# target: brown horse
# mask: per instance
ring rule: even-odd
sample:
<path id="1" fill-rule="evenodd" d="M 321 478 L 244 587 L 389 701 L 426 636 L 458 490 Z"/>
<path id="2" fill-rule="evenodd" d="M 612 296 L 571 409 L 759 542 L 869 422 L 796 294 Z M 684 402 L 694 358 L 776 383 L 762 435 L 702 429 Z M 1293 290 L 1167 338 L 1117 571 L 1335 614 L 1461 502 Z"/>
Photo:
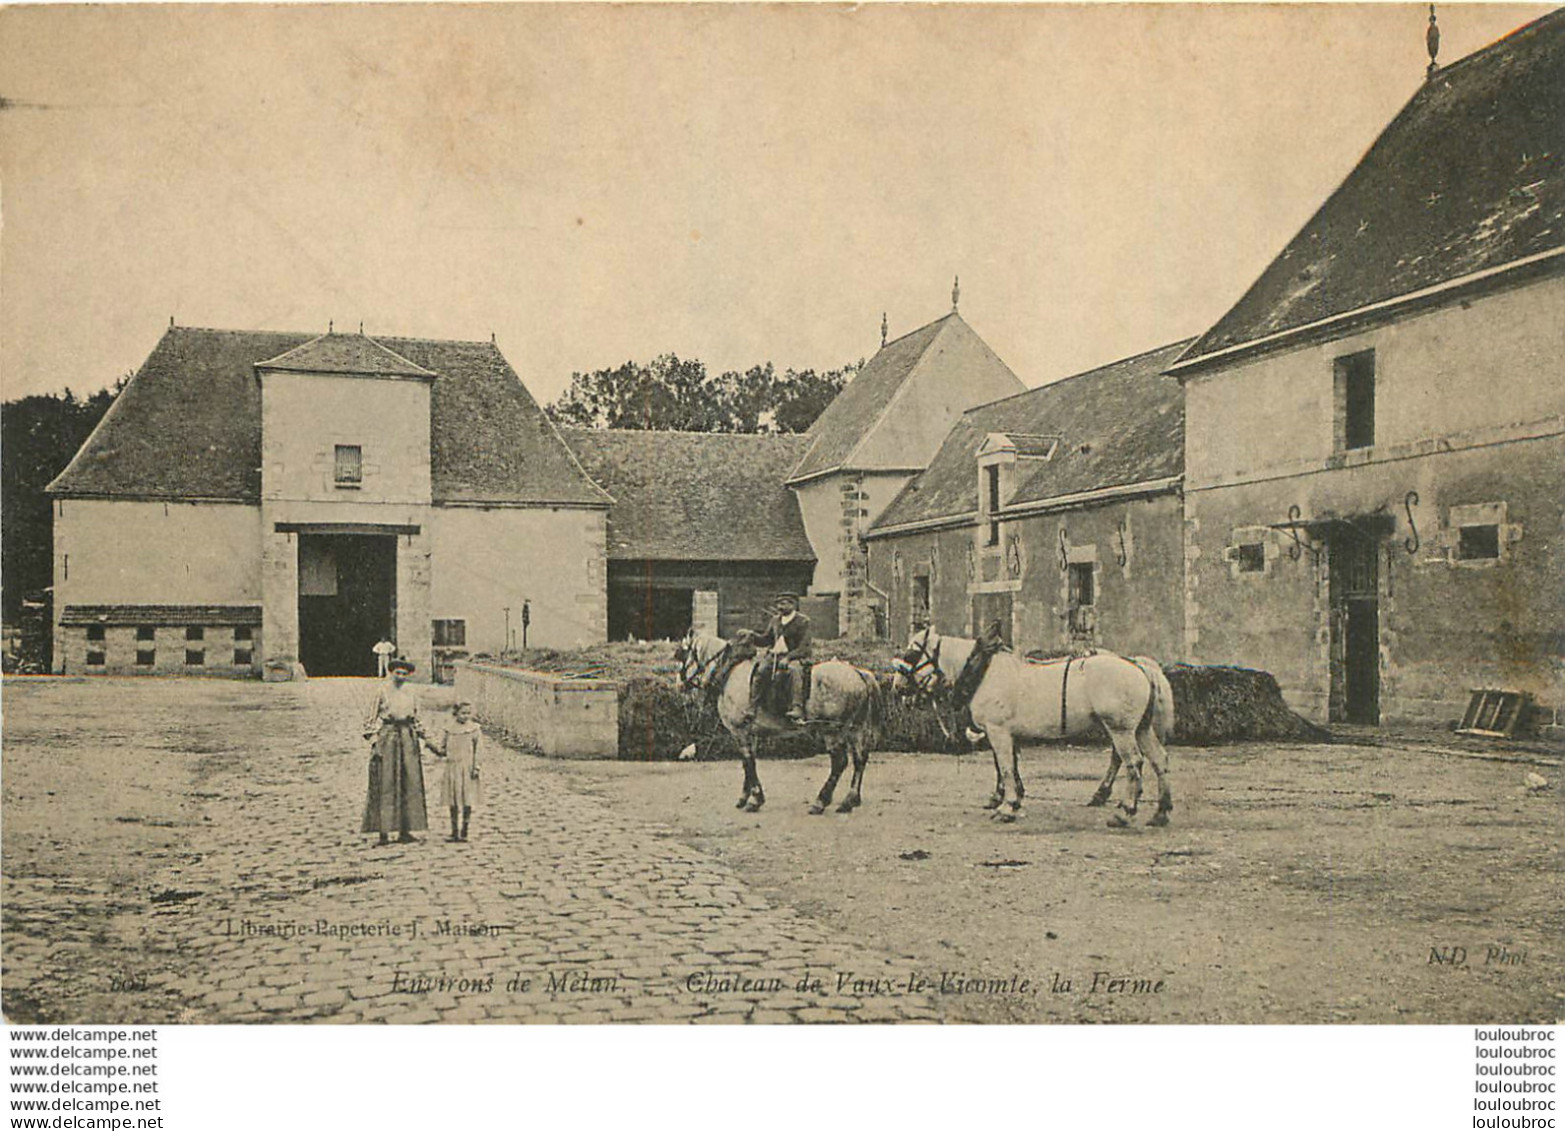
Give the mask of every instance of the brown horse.
<path id="1" fill-rule="evenodd" d="M 1142 762 L 1149 762 L 1158 778 L 1158 806 L 1149 824 L 1166 825 L 1173 806 L 1169 780 L 1168 755 L 1163 742 L 1174 730 L 1173 693 L 1158 663 L 1146 656 L 1129 659 L 1107 652 L 1044 662 L 1029 662 L 1006 650 L 993 655 L 971 696 L 970 711 L 974 726 L 987 736 L 995 755 L 996 789 L 988 804 L 1002 820 L 1014 820 L 1020 813 L 1023 793 L 1016 753 L 1017 739 L 1063 740 L 1092 734 L 1100 724 L 1107 731 L 1112 747 L 1108 771 L 1089 804 L 1104 805 L 1110 797 L 1121 765 L 1127 770 L 1127 800 L 1109 824 L 1122 827 L 1136 814 L 1142 791 Z M 900 693 L 931 696 L 955 683 L 978 643 L 967 638 L 938 635 L 928 626 L 915 633 L 898 661 L 894 685 Z"/>
<path id="2" fill-rule="evenodd" d="M 681 663 L 681 685 L 687 690 L 699 690 L 714 697 L 719 719 L 738 745 L 744 762 L 744 790 L 736 807 L 754 813 L 766 802 L 756 766 L 759 741 L 765 736 L 799 732 L 800 725 L 773 713 L 767 705 L 751 706 L 751 681 L 756 660 L 734 653 L 737 644 L 692 629 L 679 645 L 674 658 Z M 811 673 L 811 694 L 805 726 L 822 731 L 831 761 L 830 773 L 809 811 L 813 814 L 823 814 L 852 755 L 853 771 L 849 790 L 836 812 L 849 813 L 861 804 L 862 782 L 872 744 L 878 739 L 884 714 L 880 688 L 873 675 L 846 662 L 833 660 L 815 664 Z"/>

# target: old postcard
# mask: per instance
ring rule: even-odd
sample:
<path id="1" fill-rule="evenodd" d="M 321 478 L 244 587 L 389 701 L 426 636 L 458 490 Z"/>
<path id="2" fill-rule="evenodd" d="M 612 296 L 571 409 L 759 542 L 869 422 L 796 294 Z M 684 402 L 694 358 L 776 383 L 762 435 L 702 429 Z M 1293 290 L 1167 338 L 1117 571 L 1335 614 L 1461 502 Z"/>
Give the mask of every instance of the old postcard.
<path id="1" fill-rule="evenodd" d="M 1532 5 L 1369 6 L 48 6 L 0 11 L 4 424 L 3 1006 L 11 1025 L 794 1022 L 1548 1024 L 1565 1012 L 1561 862 L 1565 642 L 1565 14 Z"/>

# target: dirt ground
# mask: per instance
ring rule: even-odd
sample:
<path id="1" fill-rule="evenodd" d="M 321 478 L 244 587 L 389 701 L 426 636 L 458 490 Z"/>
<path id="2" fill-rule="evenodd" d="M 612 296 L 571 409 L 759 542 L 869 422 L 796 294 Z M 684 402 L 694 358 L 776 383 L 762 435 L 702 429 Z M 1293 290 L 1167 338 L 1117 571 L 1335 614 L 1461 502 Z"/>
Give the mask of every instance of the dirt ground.
<path id="1" fill-rule="evenodd" d="M 1526 772 L 1560 778 L 1553 767 L 1454 756 L 1425 748 L 1252 745 L 1173 751 L 1175 810 L 1172 827 L 1110 830 L 1103 810 L 1084 806 L 1105 766 L 1105 751 L 1077 746 L 1024 751 L 1027 813 L 1017 825 L 994 824 L 980 808 L 994 780 L 989 757 L 879 754 L 867 770 L 864 807 L 852 815 L 809 816 L 805 809 L 826 774 L 825 758 L 761 763 L 768 804 L 759 815 L 737 812 L 740 764 L 547 763 L 576 789 L 606 798 L 632 818 L 667 822 L 681 839 L 716 856 L 768 896 L 818 916 L 848 935 L 916 956 L 916 974 L 953 986 L 976 979 L 1009 983 L 1004 993 L 945 994 L 951 1018 L 989 1022 L 1422 1023 L 1545 1022 L 1565 1017 L 1565 889 L 1562 885 L 1562 790 L 1527 791 Z"/>

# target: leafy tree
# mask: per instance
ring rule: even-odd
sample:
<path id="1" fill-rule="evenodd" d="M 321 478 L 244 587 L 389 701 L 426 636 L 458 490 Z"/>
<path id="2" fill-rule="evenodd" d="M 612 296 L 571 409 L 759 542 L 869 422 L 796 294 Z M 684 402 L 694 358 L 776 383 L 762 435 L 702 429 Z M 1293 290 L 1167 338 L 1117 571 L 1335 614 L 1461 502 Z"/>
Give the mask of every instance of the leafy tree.
<path id="1" fill-rule="evenodd" d="M 18 614 L 23 596 L 50 586 L 53 582 L 52 511 L 44 489 L 67 465 L 129 379 L 128 373 L 113 386 L 81 399 L 69 387 L 61 394 L 31 395 L 0 404 L 0 543 L 0 599 L 5 619 L 11 623 Z"/>
<path id="2" fill-rule="evenodd" d="M 547 410 L 560 423 L 598 428 L 722 432 L 804 432 L 864 363 L 825 372 L 786 370 L 780 376 L 770 362 L 741 371 L 727 371 L 711 377 L 702 362 L 667 354 L 644 364 L 629 361 L 615 368 L 573 374 L 570 386 Z"/>

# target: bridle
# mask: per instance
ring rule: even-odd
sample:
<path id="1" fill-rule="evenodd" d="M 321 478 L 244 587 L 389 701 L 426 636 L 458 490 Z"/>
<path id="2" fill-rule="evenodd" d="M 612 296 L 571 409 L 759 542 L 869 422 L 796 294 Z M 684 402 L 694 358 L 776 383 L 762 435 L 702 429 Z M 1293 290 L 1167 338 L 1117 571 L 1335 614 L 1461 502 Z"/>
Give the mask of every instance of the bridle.
<path id="1" fill-rule="evenodd" d="M 939 665 L 941 638 L 933 632 L 932 625 L 927 627 L 917 636 L 905 653 L 894 660 L 893 667 L 907 682 L 911 689 L 910 694 L 927 699 L 933 697 L 944 681 L 944 674 Z"/>
<path id="2" fill-rule="evenodd" d="M 726 641 L 707 658 L 702 659 L 696 636 L 692 633 L 687 635 L 679 650 L 681 654 L 681 685 L 683 690 L 706 689 L 722 660 L 729 650 L 730 644 Z"/>

